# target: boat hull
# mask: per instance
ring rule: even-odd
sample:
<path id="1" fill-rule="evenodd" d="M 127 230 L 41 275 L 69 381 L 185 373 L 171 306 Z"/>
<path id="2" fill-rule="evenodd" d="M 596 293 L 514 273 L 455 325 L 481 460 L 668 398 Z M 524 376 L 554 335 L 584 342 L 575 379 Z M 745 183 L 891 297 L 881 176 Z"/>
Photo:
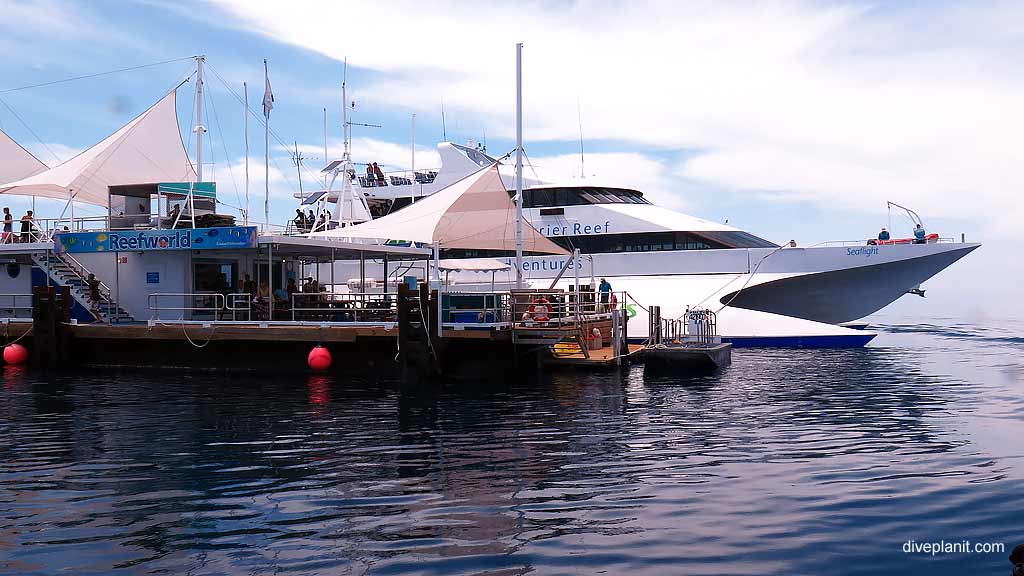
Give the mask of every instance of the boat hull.
<path id="1" fill-rule="evenodd" d="M 737 347 L 836 348 L 863 347 L 875 337 L 874 332 L 835 325 L 864 317 L 881 309 L 980 246 L 976 244 L 944 243 L 921 245 L 671 251 L 636 253 L 598 254 L 573 260 L 568 256 L 526 257 L 523 264 L 524 276 L 531 287 L 547 289 L 562 268 L 566 268 L 556 287 L 567 290 L 577 282 L 594 287 L 601 278 L 608 279 L 616 292 L 628 292 L 632 300 L 625 304 L 630 317 L 627 334 L 636 341 L 647 337 L 648 325 L 646 306 L 660 305 L 662 318 L 681 318 L 688 306 L 716 310 L 720 336 Z M 515 282 L 514 269 L 497 273 L 492 284 L 492 274 L 452 273 L 447 280 L 449 290 L 470 291 L 508 290 Z M 337 263 L 334 272 L 340 283 L 359 276 L 358 263 Z M 368 276 L 379 278 L 384 274 L 377 264 L 367 263 Z M 398 267 L 391 265 L 388 274 L 393 278 Z M 322 279 L 330 268 L 322 268 Z M 407 266 L 401 275 L 411 273 Z"/>

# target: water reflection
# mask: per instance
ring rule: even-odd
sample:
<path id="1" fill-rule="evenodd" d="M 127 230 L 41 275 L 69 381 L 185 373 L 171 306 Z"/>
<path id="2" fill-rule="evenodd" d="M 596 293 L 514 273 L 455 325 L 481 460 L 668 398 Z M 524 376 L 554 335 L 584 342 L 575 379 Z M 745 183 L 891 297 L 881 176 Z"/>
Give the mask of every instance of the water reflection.
<path id="1" fill-rule="evenodd" d="M 950 378 L 941 347 L 915 351 L 886 347 L 853 351 L 737 351 L 730 369 L 689 379 L 647 374 L 640 368 L 602 374 L 558 373 L 536 382 L 499 387 L 483 381 L 416 393 L 393 382 L 316 376 L 295 380 L 109 373 L 83 379 L 5 370 L 0 415 L 0 565 L 7 571 L 44 574 L 72 568 L 75 573 L 150 572 L 238 573 L 289 572 L 550 573 L 567 570 L 652 573 L 855 573 L 918 571 L 922 564 L 898 551 L 903 540 L 933 537 L 1005 540 L 999 529 L 1015 524 L 1004 502 L 1020 492 L 1022 476 L 959 427 L 965 417 L 986 411 L 985 395 L 1001 394 L 1006 378 Z M 1002 569 L 1003 557 L 956 558 L 947 566 L 962 573 Z M 1024 412 L 1020 399 L 1002 397 L 989 417 L 1010 419 Z"/>

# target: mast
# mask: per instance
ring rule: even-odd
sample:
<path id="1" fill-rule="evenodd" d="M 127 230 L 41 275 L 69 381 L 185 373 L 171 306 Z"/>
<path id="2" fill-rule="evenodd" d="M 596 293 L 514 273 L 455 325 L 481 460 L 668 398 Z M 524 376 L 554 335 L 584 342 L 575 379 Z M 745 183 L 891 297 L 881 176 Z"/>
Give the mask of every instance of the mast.
<path id="1" fill-rule="evenodd" d="M 521 56 L 523 43 L 516 43 L 516 50 L 516 286 L 518 290 L 523 290 L 523 276 L 522 272 L 523 258 L 523 235 L 522 224 L 523 214 L 522 210 L 523 200 L 522 161 L 522 59 Z"/>
<path id="2" fill-rule="evenodd" d="M 348 120 L 348 111 L 347 88 L 347 59 L 346 59 L 343 76 L 342 88 L 343 108 L 343 159 L 347 164 L 350 160 L 350 128 Z"/>
<path id="3" fill-rule="evenodd" d="M 267 62 L 264 58 L 265 72 L 265 93 L 264 97 L 265 133 L 265 200 L 264 204 L 265 212 L 265 224 L 267 232 L 270 232 L 269 211 L 269 126 L 270 110 L 272 107 L 273 99 L 270 87 Z"/>
<path id="4" fill-rule="evenodd" d="M 197 181 L 203 181 L 203 135 L 206 130 L 203 124 L 203 90 L 204 86 L 203 73 L 203 65 L 205 61 L 205 56 L 200 55 L 196 57 L 196 124 L 195 129 L 197 144 L 196 154 L 197 170 Z"/>
<path id="5" fill-rule="evenodd" d="M 248 129 L 248 103 L 247 82 L 243 82 L 244 104 L 244 133 L 245 155 L 245 198 L 244 225 L 248 227 L 249 221 L 250 208 L 249 197 L 249 152 Z"/>
<path id="6" fill-rule="evenodd" d="M 326 106 L 323 110 L 323 125 L 324 147 L 324 155 L 323 159 L 324 165 L 327 165 L 330 161 L 328 157 L 328 151 L 327 128 L 327 109 Z M 324 183 L 326 186 L 327 180 L 327 175 L 325 172 L 324 177 Z"/>
<path id="7" fill-rule="evenodd" d="M 300 199 L 302 196 L 301 164 L 304 159 L 302 155 L 301 155 L 297 146 L 297 139 L 294 144 L 295 147 L 294 160 L 297 172 L 297 176 L 299 187 Z"/>
<path id="8" fill-rule="evenodd" d="M 335 209 L 336 213 L 332 215 L 332 219 L 340 223 L 351 215 L 354 216 L 354 207 L 352 181 L 350 175 L 351 166 L 350 153 L 350 126 L 348 118 L 348 111 L 349 103 L 347 97 L 347 58 L 346 58 L 343 71 L 342 93 L 343 107 L 343 151 L 341 168 L 343 173 L 342 189 L 338 197 Z M 350 208 L 346 215 L 346 207 Z"/>
<path id="9" fill-rule="evenodd" d="M 414 196 L 415 196 L 415 144 L 416 138 L 415 139 L 416 116 L 414 112 L 411 117 L 411 159 L 412 181 Z"/>

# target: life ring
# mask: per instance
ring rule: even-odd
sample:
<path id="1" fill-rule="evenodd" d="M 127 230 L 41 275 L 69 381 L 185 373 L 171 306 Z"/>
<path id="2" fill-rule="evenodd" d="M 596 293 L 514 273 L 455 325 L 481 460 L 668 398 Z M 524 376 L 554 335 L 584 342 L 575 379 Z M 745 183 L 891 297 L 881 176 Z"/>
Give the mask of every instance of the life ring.
<path id="1" fill-rule="evenodd" d="M 610 310 L 616 310 L 617 308 L 617 298 L 615 293 L 610 294 L 609 305 Z"/>
<path id="2" fill-rule="evenodd" d="M 533 300 L 529 308 L 529 317 L 536 322 L 549 322 L 549 313 L 548 300 L 542 296 Z"/>

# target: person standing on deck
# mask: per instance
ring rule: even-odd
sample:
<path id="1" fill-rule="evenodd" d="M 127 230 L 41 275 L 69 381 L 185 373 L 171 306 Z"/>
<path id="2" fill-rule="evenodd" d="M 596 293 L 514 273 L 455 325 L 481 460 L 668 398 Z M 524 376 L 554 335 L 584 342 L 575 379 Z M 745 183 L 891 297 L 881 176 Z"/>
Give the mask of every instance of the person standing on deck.
<path id="1" fill-rule="evenodd" d="M 878 235 L 878 240 L 883 241 L 887 241 L 891 238 L 890 234 L 885 227 L 883 227 Z"/>
<path id="2" fill-rule="evenodd" d="M 13 216 L 8 207 L 4 207 L 3 210 L 4 216 L 3 235 L 2 239 L 4 243 L 13 241 L 12 235 L 13 231 Z"/>
<path id="3" fill-rule="evenodd" d="M 914 244 L 926 244 L 926 233 L 921 224 L 917 224 L 914 230 Z"/>
<path id="4" fill-rule="evenodd" d="M 599 287 L 600 296 L 600 300 L 602 305 L 602 311 L 606 308 L 609 302 L 612 289 L 611 284 L 605 279 L 607 278 L 602 278 Z"/>
<path id="5" fill-rule="evenodd" d="M 94 313 L 98 314 L 100 302 L 100 283 L 93 273 L 90 273 L 87 278 L 87 282 L 89 293 L 89 300 Z"/>
<path id="6" fill-rule="evenodd" d="M 20 242 L 26 243 L 30 241 L 30 238 L 33 220 L 33 213 L 30 209 L 21 219 L 21 235 Z"/>

